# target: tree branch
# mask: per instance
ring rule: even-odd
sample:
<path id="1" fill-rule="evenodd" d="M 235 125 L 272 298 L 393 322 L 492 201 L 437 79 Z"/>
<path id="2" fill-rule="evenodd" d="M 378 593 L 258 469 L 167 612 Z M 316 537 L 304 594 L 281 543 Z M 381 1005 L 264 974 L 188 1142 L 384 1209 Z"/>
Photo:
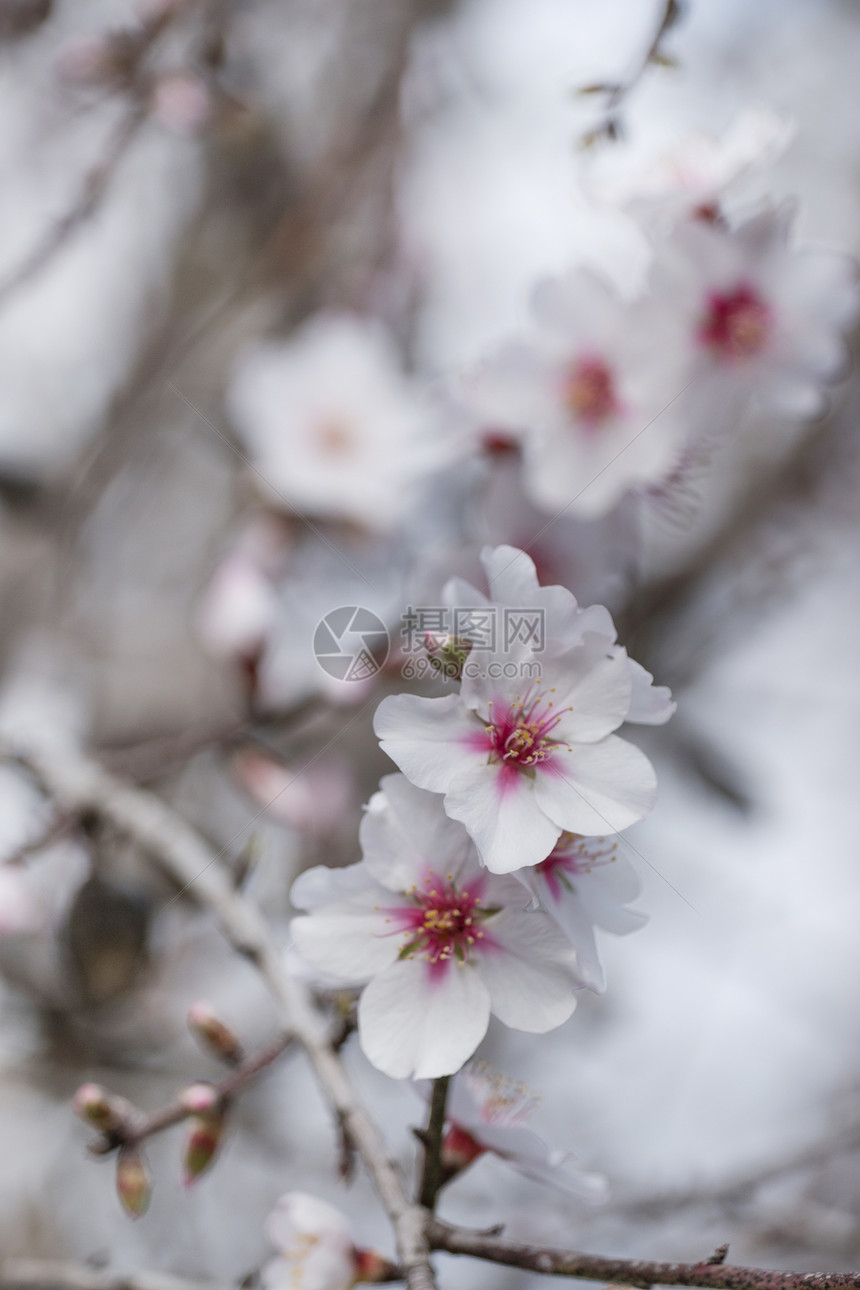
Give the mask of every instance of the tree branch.
<path id="1" fill-rule="evenodd" d="M 137 1120 L 130 1118 L 128 1123 L 105 1133 L 91 1144 L 89 1151 L 95 1155 L 107 1155 L 124 1145 L 139 1146 L 148 1138 L 193 1116 L 197 1113 L 178 1097 L 164 1107 Z M 219 1102 L 226 1104 L 246 1088 L 264 1070 L 274 1063 L 284 1052 L 292 1041 L 292 1036 L 285 1032 L 250 1056 L 234 1070 L 212 1085 Z"/>
<path id="2" fill-rule="evenodd" d="M 447 1098 L 450 1081 L 450 1076 L 434 1079 L 427 1129 L 422 1138 L 425 1150 L 423 1171 L 420 1189 L 420 1203 L 432 1212 L 435 1206 L 436 1198 L 443 1180 L 441 1164 L 441 1147 L 444 1130 Z"/>
<path id="3" fill-rule="evenodd" d="M 846 1290 L 850 1287 L 860 1287 L 860 1273 L 797 1273 L 733 1266 L 707 1259 L 694 1263 L 671 1263 L 601 1257 L 578 1252 L 542 1248 L 456 1227 L 433 1220 L 427 1230 L 431 1248 L 464 1255 L 540 1273 L 639 1287 L 648 1290 L 655 1285 L 711 1288 L 715 1290 Z"/>
<path id="4" fill-rule="evenodd" d="M 125 785 L 81 754 L 58 750 L 14 747 L 0 742 L 0 756 L 25 768 L 62 810 L 78 815 L 94 813 L 134 841 L 200 905 L 214 916 L 228 942 L 257 967 L 275 1000 L 282 1022 L 306 1052 L 323 1092 L 362 1157 L 393 1226 L 399 1257 L 409 1290 L 435 1290 L 435 1279 L 428 1259 L 425 1210 L 410 1201 L 402 1175 L 390 1157 L 380 1132 L 356 1097 L 343 1066 L 329 1039 L 324 1018 L 317 1012 L 307 988 L 286 972 L 282 952 L 257 908 L 240 892 L 235 890 L 221 866 L 219 857 L 183 819 L 153 794 Z"/>

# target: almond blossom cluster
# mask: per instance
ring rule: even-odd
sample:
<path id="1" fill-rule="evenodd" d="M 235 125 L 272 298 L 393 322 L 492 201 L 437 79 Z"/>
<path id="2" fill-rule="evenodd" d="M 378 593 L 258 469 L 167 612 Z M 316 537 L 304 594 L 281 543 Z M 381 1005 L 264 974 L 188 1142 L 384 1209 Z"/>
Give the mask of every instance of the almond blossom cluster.
<path id="1" fill-rule="evenodd" d="M 645 754 L 614 733 L 626 720 L 662 724 L 675 709 L 670 697 L 618 644 L 611 618 L 604 608 L 581 609 L 571 593 L 560 587 L 540 587 L 534 565 L 522 551 L 503 547 L 483 552 L 491 597 L 455 579 L 444 590 L 446 602 L 540 608 L 547 626 L 540 646 L 525 642 L 481 659 L 467 637 L 457 643 L 465 657 L 459 691 L 436 698 L 408 694 L 387 696 L 376 711 L 375 728 L 383 747 L 403 773 L 386 776 L 367 808 L 359 831 L 363 859 L 346 869 L 313 868 L 293 886 L 294 943 L 301 957 L 325 976 L 363 989 L 358 1009 L 359 1040 L 369 1061 L 392 1077 L 434 1078 L 460 1070 L 484 1038 L 491 1014 L 514 1029 L 540 1034 L 563 1024 L 574 1010 L 578 988 L 605 986 L 593 927 L 624 933 L 640 925 L 643 917 L 625 906 L 639 892 L 634 872 L 605 839 L 643 818 L 653 806 L 657 783 Z"/>

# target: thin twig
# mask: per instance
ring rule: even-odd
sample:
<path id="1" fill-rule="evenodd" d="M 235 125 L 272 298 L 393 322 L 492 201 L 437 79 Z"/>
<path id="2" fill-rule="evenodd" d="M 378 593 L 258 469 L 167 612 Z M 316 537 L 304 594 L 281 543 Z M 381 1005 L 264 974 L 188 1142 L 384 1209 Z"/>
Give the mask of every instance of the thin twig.
<path id="1" fill-rule="evenodd" d="M 427 1128 L 422 1140 L 424 1144 L 424 1163 L 420 1191 L 420 1203 L 432 1213 L 434 1209 L 438 1192 L 442 1184 L 441 1150 L 446 1114 L 446 1107 L 450 1078 L 446 1076 L 435 1079 L 433 1086 Z"/>
<path id="2" fill-rule="evenodd" d="M 587 86 L 581 93 L 604 92 L 608 93 L 604 118 L 598 125 L 587 132 L 582 142 L 586 147 L 601 138 L 616 139 L 621 135 L 621 125 L 617 110 L 640 82 L 650 65 L 662 62 L 669 65 L 671 60 L 662 55 L 662 46 L 665 36 L 676 23 L 681 15 L 679 0 L 666 0 L 659 23 L 649 46 L 631 74 L 624 80 L 614 84 Z"/>
<path id="3" fill-rule="evenodd" d="M 108 1132 L 91 1144 L 89 1149 L 92 1155 L 108 1155 L 122 1146 L 140 1145 L 148 1138 L 193 1116 L 195 1112 L 179 1097 L 159 1110 Z M 226 1105 L 256 1079 L 259 1074 L 270 1066 L 286 1051 L 293 1037 L 285 1032 L 258 1050 L 222 1079 L 212 1084 L 220 1104 Z"/>
<path id="4" fill-rule="evenodd" d="M 68 211 L 51 226 L 20 264 L 0 282 L 0 307 L 6 304 L 13 295 L 46 267 L 71 238 L 77 229 L 89 219 L 101 203 L 121 162 L 147 116 L 142 104 L 135 103 L 124 114 L 108 142 L 103 157 L 84 179 L 79 195 Z"/>
<path id="5" fill-rule="evenodd" d="M 24 766 L 61 809 L 78 814 L 94 813 L 136 843 L 198 903 L 214 917 L 231 946 L 255 965 L 272 992 L 284 1026 L 305 1050 L 328 1101 L 362 1157 L 392 1224 L 401 1265 L 409 1290 L 436 1290 L 425 1235 L 427 1212 L 410 1201 L 401 1172 L 391 1158 L 380 1132 L 356 1097 L 343 1066 L 328 1037 L 326 1022 L 316 1009 L 305 985 L 287 974 L 283 954 L 256 906 L 234 887 L 220 863 L 220 858 L 179 815 L 152 793 L 123 784 L 84 756 L 55 749 L 25 749 L 0 744 L 0 757 Z"/>
<path id="6" fill-rule="evenodd" d="M 456 1227 L 433 1220 L 428 1231 L 431 1248 L 464 1255 L 540 1273 L 647 1288 L 656 1285 L 710 1288 L 714 1290 L 846 1290 L 860 1286 L 860 1273 L 794 1273 L 719 1264 L 706 1260 L 694 1263 L 671 1263 L 602 1257 L 573 1251 L 555 1250 L 513 1241 Z"/>

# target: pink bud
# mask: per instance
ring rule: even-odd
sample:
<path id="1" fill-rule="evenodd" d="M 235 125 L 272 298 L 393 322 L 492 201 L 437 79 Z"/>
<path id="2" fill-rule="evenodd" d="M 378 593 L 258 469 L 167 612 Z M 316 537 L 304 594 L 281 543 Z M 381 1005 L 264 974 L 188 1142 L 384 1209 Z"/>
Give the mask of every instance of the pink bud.
<path id="1" fill-rule="evenodd" d="M 222 1140 L 225 1122 L 224 1113 L 193 1120 L 183 1151 L 184 1176 L 183 1181 L 186 1187 L 191 1186 L 212 1165 Z"/>
<path id="2" fill-rule="evenodd" d="M 211 1084 L 200 1082 L 187 1087 L 180 1097 L 181 1104 L 188 1111 L 197 1116 L 207 1116 L 220 1111 L 222 1100 L 216 1088 Z"/>
<path id="3" fill-rule="evenodd" d="M 152 1187 L 151 1175 L 141 1152 L 136 1146 L 127 1146 L 120 1149 L 117 1166 L 116 1182 L 119 1199 L 127 1214 L 134 1218 L 141 1217 L 147 1210 L 151 1199 Z"/>
<path id="4" fill-rule="evenodd" d="M 188 1013 L 188 1024 L 192 1034 L 204 1050 L 230 1065 L 237 1065 L 242 1061 L 244 1054 L 239 1040 L 232 1030 L 217 1017 L 208 1003 L 201 1001 L 193 1004 Z"/>
<path id="5" fill-rule="evenodd" d="M 401 1280 L 403 1274 L 391 1261 L 374 1251 L 356 1248 L 354 1252 L 355 1266 L 355 1283 L 384 1283 Z"/>
<path id="6" fill-rule="evenodd" d="M 487 1148 L 477 1141 L 471 1134 L 456 1124 L 451 1124 L 447 1130 L 442 1142 L 441 1161 L 443 1171 L 448 1179 L 461 1171 L 486 1152 Z"/>
<path id="7" fill-rule="evenodd" d="M 117 1098 L 102 1087 L 93 1083 L 86 1083 L 79 1088 L 73 1098 L 71 1104 L 74 1113 L 86 1122 L 104 1133 L 115 1132 L 127 1122 L 127 1111 L 131 1108 L 121 1099 Z"/>

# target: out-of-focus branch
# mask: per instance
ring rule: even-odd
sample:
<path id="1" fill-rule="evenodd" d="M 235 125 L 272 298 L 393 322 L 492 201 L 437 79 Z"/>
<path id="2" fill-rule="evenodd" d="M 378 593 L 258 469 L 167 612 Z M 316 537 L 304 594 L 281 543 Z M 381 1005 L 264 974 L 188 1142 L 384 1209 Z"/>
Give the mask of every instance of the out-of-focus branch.
<path id="1" fill-rule="evenodd" d="M 0 1290 L 234 1290 L 224 1283 L 198 1282 L 157 1272 L 123 1272 L 82 1264 L 22 1258 L 0 1259 Z"/>
<path id="2" fill-rule="evenodd" d="M 728 1210 L 748 1204 L 753 1193 L 773 1181 L 826 1163 L 838 1156 L 860 1148 L 860 1123 L 855 1122 L 820 1140 L 806 1145 L 790 1155 L 711 1186 L 693 1187 L 638 1196 L 621 1197 L 612 1206 L 614 1212 L 625 1216 L 645 1219 L 696 1207 L 714 1207 Z"/>
<path id="3" fill-rule="evenodd" d="M 401 1173 L 390 1157 L 379 1130 L 356 1097 L 322 1018 L 304 985 L 290 977 L 284 966 L 284 956 L 257 908 L 231 884 L 220 863 L 220 858 L 180 816 L 153 794 L 123 784 L 82 755 L 51 749 L 18 748 L 0 744 L 0 757 L 25 767 L 60 809 L 74 814 L 94 814 L 134 841 L 198 903 L 212 915 L 233 947 L 257 967 L 275 1000 L 284 1026 L 305 1050 L 324 1094 L 364 1161 L 393 1226 L 400 1261 L 409 1290 L 436 1290 L 426 1239 L 426 1211 L 410 1201 Z"/>
<path id="4" fill-rule="evenodd" d="M 106 1132 L 88 1147 L 92 1155 L 107 1155 L 123 1146 L 140 1146 L 146 1139 L 199 1113 L 181 1095 L 162 1108 L 139 1119 L 132 1119 Z M 235 1069 L 211 1086 L 216 1102 L 225 1107 L 285 1052 L 293 1037 L 287 1033 L 279 1036 L 247 1058 Z"/>
<path id="5" fill-rule="evenodd" d="M 682 15 L 682 6 L 679 0 L 666 0 L 653 37 L 642 59 L 625 79 L 616 83 L 597 84 L 583 87 L 579 93 L 603 93 L 607 95 L 604 119 L 583 136 L 583 146 L 589 146 L 602 138 L 617 139 L 621 132 L 619 109 L 631 93 L 635 89 L 650 66 L 654 65 L 673 66 L 673 61 L 663 52 L 663 43 L 667 34 L 676 24 Z"/>
<path id="6" fill-rule="evenodd" d="M 127 109 L 110 138 L 101 159 L 85 178 L 78 196 L 68 211 L 46 230 L 41 239 L 19 265 L 0 282 L 0 307 L 48 266 L 57 254 L 70 240 L 75 232 L 92 216 L 103 200 L 123 159 L 128 151 L 147 115 L 142 105 L 136 103 Z"/>
<path id="7" fill-rule="evenodd" d="M 429 1239 L 432 1248 L 545 1274 L 640 1287 L 646 1290 L 655 1285 L 707 1288 L 714 1290 L 846 1290 L 860 1286 L 860 1273 L 793 1273 L 727 1265 L 723 1261 L 728 1247 L 722 1247 L 709 1258 L 695 1263 L 672 1263 L 602 1257 L 573 1251 L 556 1250 L 503 1239 L 495 1235 L 469 1231 L 433 1220 L 429 1228 Z"/>

